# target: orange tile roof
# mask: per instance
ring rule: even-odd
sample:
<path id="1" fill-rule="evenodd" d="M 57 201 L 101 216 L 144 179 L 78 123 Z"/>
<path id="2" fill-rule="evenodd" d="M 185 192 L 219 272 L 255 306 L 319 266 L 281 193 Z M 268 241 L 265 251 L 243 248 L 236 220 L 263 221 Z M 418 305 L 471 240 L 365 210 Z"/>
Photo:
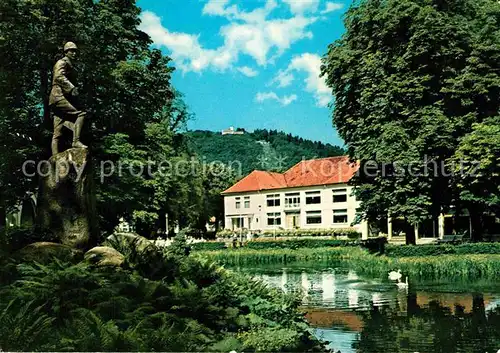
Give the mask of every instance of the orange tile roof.
<path id="1" fill-rule="evenodd" d="M 341 156 L 301 161 L 284 173 L 279 173 L 255 170 L 232 186 L 223 192 L 223 194 L 232 193 L 238 193 L 254 191 L 278 189 L 285 188 L 310 186 L 319 185 L 326 185 L 340 183 L 347 183 L 358 169 L 358 163 L 350 163 L 348 156 Z"/>

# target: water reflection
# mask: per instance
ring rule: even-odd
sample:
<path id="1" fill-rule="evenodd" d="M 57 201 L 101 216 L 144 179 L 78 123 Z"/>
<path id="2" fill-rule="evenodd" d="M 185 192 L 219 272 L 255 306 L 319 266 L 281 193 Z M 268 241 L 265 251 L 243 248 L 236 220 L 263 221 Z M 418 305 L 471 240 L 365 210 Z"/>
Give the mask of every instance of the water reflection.
<path id="1" fill-rule="evenodd" d="M 295 272 L 290 272 L 286 269 L 282 269 L 281 273 L 267 274 L 254 274 L 254 278 L 258 278 L 271 285 L 280 288 L 285 292 L 300 293 L 303 297 L 303 304 L 308 307 L 341 308 L 349 308 L 353 309 L 368 308 L 372 305 L 388 305 L 386 304 L 398 305 L 398 299 L 403 299 L 407 291 L 398 291 L 397 286 L 393 283 L 377 280 L 362 278 L 352 271 L 333 270 L 318 272 L 309 272 L 305 271 Z"/>
<path id="2" fill-rule="evenodd" d="M 317 336 L 331 342 L 330 347 L 343 353 L 394 352 L 418 352 L 422 353 L 453 352 L 481 353 L 496 352 L 500 349 L 500 291 L 487 292 L 471 291 L 452 292 L 453 283 L 426 286 L 421 283 L 410 283 L 409 288 L 400 288 L 386 279 L 369 278 L 358 276 L 355 272 L 342 269 L 328 269 L 319 271 L 282 269 L 279 272 L 253 275 L 269 284 L 281 288 L 286 292 L 301 293 L 307 317 Z"/>
<path id="3" fill-rule="evenodd" d="M 463 306 L 457 305 L 453 309 L 443 305 L 437 301 L 432 301 L 425 306 L 418 305 L 417 295 L 409 295 L 406 314 L 388 307 L 373 307 L 368 311 L 360 312 L 363 322 L 363 327 L 356 339 L 352 341 L 352 352 L 468 352 L 475 353 L 496 352 L 500 347 L 500 308 L 488 312 L 485 310 L 484 297 L 479 294 L 471 296 L 472 310 L 468 313 Z"/>

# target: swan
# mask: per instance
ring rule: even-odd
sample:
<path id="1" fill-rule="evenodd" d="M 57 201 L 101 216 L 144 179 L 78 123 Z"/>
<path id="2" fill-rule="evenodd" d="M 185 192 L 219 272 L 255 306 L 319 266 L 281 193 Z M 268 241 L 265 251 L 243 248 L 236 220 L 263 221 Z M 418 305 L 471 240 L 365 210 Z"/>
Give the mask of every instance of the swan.
<path id="1" fill-rule="evenodd" d="M 396 284 L 398 288 L 407 288 L 408 286 L 408 278 L 406 275 L 405 280 L 405 282 L 401 282 L 401 280 L 400 279 L 396 280 L 398 281 Z"/>
<path id="2" fill-rule="evenodd" d="M 402 276 L 401 271 L 399 268 L 396 273 L 396 271 L 393 271 L 389 272 L 388 277 L 391 280 L 400 280 Z"/>

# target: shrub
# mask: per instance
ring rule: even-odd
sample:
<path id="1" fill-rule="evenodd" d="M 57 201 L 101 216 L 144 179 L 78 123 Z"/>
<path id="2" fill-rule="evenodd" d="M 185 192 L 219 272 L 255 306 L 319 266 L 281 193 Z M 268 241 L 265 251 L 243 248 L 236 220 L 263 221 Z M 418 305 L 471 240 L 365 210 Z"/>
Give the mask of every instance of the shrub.
<path id="1" fill-rule="evenodd" d="M 48 265 L 24 264 L 4 269 L 9 280 L 0 284 L 0 332 L 8 334 L 0 334 L 0 350 L 21 351 L 216 351 L 222 348 L 261 350 L 267 345 L 276 351 L 327 351 L 309 332 L 304 318 L 298 311 L 300 300 L 296 295 L 283 293 L 249 277 L 223 269 L 211 261 L 189 255 L 184 237 L 175 238 L 175 244 L 161 250 L 152 244 L 142 248 L 129 244 L 131 250 L 122 249 L 126 258 L 123 268 L 103 268 L 84 263 L 74 265 L 56 260 Z M 258 332 L 274 335 L 259 339 Z"/>
<path id="2" fill-rule="evenodd" d="M 385 237 L 377 237 L 379 238 L 374 238 L 362 240 L 360 241 L 360 245 L 365 248 L 371 253 L 375 253 L 384 254 L 385 250 L 385 247 L 387 243 L 387 238 Z"/>
<path id="3" fill-rule="evenodd" d="M 3 229 L 0 234 L 0 245 L 9 252 L 13 252 L 18 250 L 26 246 L 35 242 L 56 242 L 56 239 L 49 232 L 45 231 L 37 231 L 32 227 L 12 227 Z"/>
<path id="4" fill-rule="evenodd" d="M 386 247 L 385 254 L 390 257 L 412 257 L 435 256 L 450 254 L 500 254 L 500 243 L 465 243 L 467 244 L 451 245 L 447 244 L 441 245 L 420 245 L 414 246 L 410 245 L 400 246 L 390 245 Z"/>
<path id="5" fill-rule="evenodd" d="M 348 228 L 344 229 L 285 229 L 267 230 L 260 232 L 251 231 L 254 238 L 258 238 L 291 237 L 321 237 L 346 237 L 353 240 L 361 238 L 361 233 L 352 228 Z M 215 235 L 219 238 L 231 238 L 236 235 L 236 236 L 240 236 L 238 231 L 227 230 L 225 229 L 220 231 Z M 245 234 L 247 231 L 244 231 Z"/>
<path id="6" fill-rule="evenodd" d="M 231 238 L 233 236 L 234 232 L 230 230 L 222 229 L 224 230 L 221 230 L 216 233 L 216 237 L 219 238 Z"/>
<path id="7" fill-rule="evenodd" d="M 251 241 L 247 243 L 245 247 L 251 249 L 282 249 L 284 248 L 289 249 L 312 248 L 332 247 L 347 246 L 354 246 L 359 245 L 357 241 L 344 240 L 336 239 L 291 239 L 289 240 L 284 240 L 280 241 L 268 240 Z"/>
<path id="8" fill-rule="evenodd" d="M 202 243 L 198 243 L 190 244 L 192 250 L 195 251 L 212 251 L 224 249 L 226 248 L 226 244 L 223 242 L 200 242 Z"/>
<path id="9" fill-rule="evenodd" d="M 345 229 L 298 229 L 290 230 L 286 229 L 268 230 L 262 232 L 261 235 L 265 237 L 288 237 L 319 236 L 338 237 L 345 236 L 351 239 L 357 239 L 361 237 L 361 233 L 352 228 L 347 228 Z"/>

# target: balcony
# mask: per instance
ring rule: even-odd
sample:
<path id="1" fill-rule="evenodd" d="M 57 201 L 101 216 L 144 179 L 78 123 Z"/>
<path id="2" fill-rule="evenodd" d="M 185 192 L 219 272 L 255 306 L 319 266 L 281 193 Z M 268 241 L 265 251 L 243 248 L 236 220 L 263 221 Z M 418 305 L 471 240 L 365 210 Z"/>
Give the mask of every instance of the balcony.
<path id="1" fill-rule="evenodd" d="M 300 210 L 300 203 L 285 203 L 284 210 L 285 208 L 285 212 L 288 211 L 295 211 Z"/>

